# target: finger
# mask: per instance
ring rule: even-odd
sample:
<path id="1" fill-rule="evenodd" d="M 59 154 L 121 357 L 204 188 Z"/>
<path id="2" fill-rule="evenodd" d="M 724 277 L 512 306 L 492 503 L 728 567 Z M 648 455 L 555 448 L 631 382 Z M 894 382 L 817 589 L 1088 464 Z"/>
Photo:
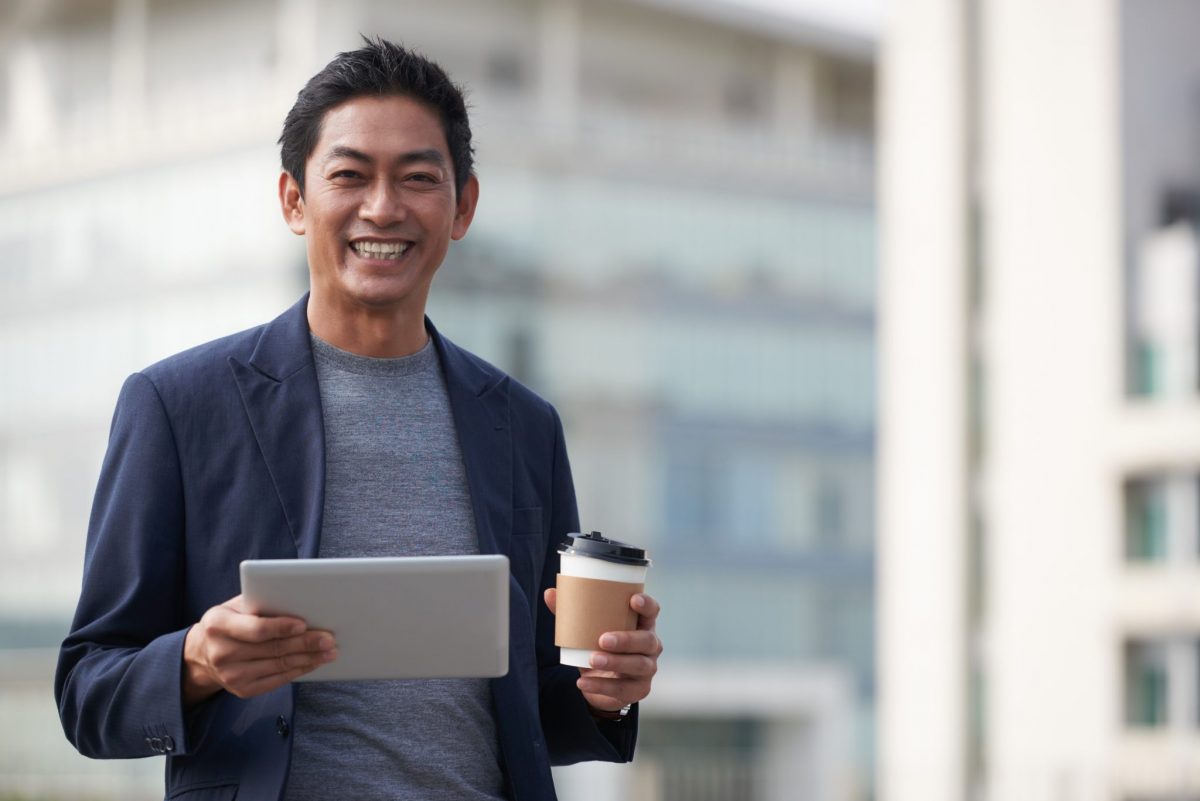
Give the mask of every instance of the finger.
<path id="1" fill-rule="evenodd" d="M 650 677 L 656 674 L 657 669 L 656 660 L 643 654 L 629 655 L 621 655 L 599 652 L 591 654 L 589 661 L 592 667 L 602 671 L 629 677 Z"/>
<path id="2" fill-rule="evenodd" d="M 544 594 L 544 600 L 551 614 L 556 614 L 556 588 L 548 588 Z"/>
<path id="3" fill-rule="evenodd" d="M 614 653 L 643 654 L 657 658 L 662 652 L 661 642 L 653 630 L 609 632 L 601 636 L 599 644 L 603 651 Z"/>
<path id="4" fill-rule="evenodd" d="M 632 596 L 630 603 L 639 617 L 637 629 L 653 629 L 661 608 L 658 602 L 652 597 L 644 593 L 637 593 Z"/>
<path id="5" fill-rule="evenodd" d="M 312 667 L 306 668 L 297 668 L 284 673 L 277 673 L 261 679 L 250 682 L 230 692 L 240 698 L 248 698 L 260 695 L 278 688 L 311 671 Z"/>
<path id="6" fill-rule="evenodd" d="M 268 679 L 274 676 L 289 674 L 297 670 L 306 673 L 337 658 L 337 649 L 330 651 L 306 652 L 246 661 L 230 667 L 223 671 L 222 678 L 228 686 L 243 688 L 250 684 Z"/>
<path id="7" fill-rule="evenodd" d="M 336 640 L 329 632 L 314 630 L 301 635 L 259 643 L 243 643 L 239 641 L 232 641 L 236 644 L 231 656 L 241 662 L 260 659 L 277 658 L 293 654 L 306 653 L 316 654 L 336 649 Z"/>
<path id="8" fill-rule="evenodd" d="M 581 677 L 619 678 L 622 678 L 621 674 L 613 671 L 603 670 L 591 668 L 581 668 L 580 673 Z"/>
<path id="9" fill-rule="evenodd" d="M 276 617 L 265 617 L 241 613 L 231 613 L 222 622 L 222 629 L 230 638 L 249 643 L 261 643 L 297 635 L 305 631 L 306 625 L 303 620 L 293 617 L 282 616 Z"/>
<path id="10" fill-rule="evenodd" d="M 622 706 L 640 700 L 648 695 L 649 687 L 648 683 L 643 680 L 596 678 L 581 678 L 577 682 L 577 686 L 584 695 L 599 695 L 620 702 L 618 706 Z"/>
<path id="11" fill-rule="evenodd" d="M 625 706 L 626 702 L 618 698 L 615 698 L 605 695 L 590 693 L 584 693 L 585 700 L 594 708 L 611 712 L 615 712 Z"/>

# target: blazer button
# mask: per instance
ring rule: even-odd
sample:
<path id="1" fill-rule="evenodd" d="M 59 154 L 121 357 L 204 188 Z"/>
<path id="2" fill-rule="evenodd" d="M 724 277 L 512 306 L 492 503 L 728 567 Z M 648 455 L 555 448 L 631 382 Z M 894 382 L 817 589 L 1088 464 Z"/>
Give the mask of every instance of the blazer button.
<path id="1" fill-rule="evenodd" d="M 175 747 L 175 742 L 171 736 L 167 735 L 162 738 L 163 750 L 168 753 L 173 751 Z"/>
<path id="2" fill-rule="evenodd" d="M 279 716 L 276 721 L 276 730 L 278 735 L 285 738 L 288 736 L 290 729 L 287 721 L 285 717 Z"/>
<path id="3" fill-rule="evenodd" d="M 163 742 L 161 738 L 155 737 L 151 739 L 151 745 L 153 749 L 156 753 L 163 753 Z"/>
<path id="4" fill-rule="evenodd" d="M 155 749 L 152 737 L 146 737 L 144 740 L 145 744 L 150 750 L 154 751 Z"/>

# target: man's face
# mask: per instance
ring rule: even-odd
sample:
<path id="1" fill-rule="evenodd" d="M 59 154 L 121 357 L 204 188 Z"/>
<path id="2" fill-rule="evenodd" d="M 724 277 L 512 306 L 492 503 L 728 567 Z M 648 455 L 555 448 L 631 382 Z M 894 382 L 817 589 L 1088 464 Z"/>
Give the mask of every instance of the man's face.
<path id="1" fill-rule="evenodd" d="M 307 160 L 304 197 L 294 179 L 285 172 L 280 179 L 280 197 L 285 218 L 293 232 L 305 235 L 314 300 L 352 314 L 355 307 L 390 308 L 422 314 L 433 277 L 445 255 L 450 241 L 464 236 L 472 219 L 479 189 L 473 175 L 456 200 L 453 165 L 438 113 L 417 100 L 398 96 L 370 96 L 350 99 L 326 112 L 317 146 Z"/>

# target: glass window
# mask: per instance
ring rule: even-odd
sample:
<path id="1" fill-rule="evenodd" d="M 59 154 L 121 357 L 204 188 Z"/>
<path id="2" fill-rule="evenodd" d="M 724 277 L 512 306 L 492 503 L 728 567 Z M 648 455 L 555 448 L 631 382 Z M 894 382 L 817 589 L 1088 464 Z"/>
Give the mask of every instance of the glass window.
<path id="1" fill-rule="evenodd" d="M 841 484 L 831 476 L 826 476 L 819 481 L 816 491 L 816 527 L 820 542 L 827 547 L 836 547 L 844 540 L 844 495 Z"/>
<path id="2" fill-rule="evenodd" d="M 638 761 L 643 764 L 652 763 L 656 769 L 649 775 L 656 775 L 658 786 L 653 796 L 664 801 L 750 801 L 762 797 L 762 784 L 758 769 L 764 745 L 764 722 L 760 719 L 741 718 L 721 719 L 677 719 L 645 719 L 640 724 Z"/>
<path id="3" fill-rule="evenodd" d="M 1165 481 L 1160 478 L 1133 479 L 1126 483 L 1124 496 L 1125 504 L 1125 554 L 1128 561 L 1162 561 L 1167 558 L 1168 544 L 1167 510 Z"/>
<path id="4" fill-rule="evenodd" d="M 1164 727 L 1167 722 L 1167 706 L 1168 686 L 1167 657 L 1168 645 L 1167 641 L 1133 640 L 1126 645 L 1124 659 L 1125 667 L 1126 724 L 1131 727 Z"/>

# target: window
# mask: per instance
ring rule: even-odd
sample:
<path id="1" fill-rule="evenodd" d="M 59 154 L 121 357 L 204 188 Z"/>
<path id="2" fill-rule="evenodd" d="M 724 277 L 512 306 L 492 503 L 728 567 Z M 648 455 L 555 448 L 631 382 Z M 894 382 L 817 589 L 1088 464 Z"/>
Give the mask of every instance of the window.
<path id="1" fill-rule="evenodd" d="M 761 780 L 759 768 L 765 743 L 764 721 L 750 718 L 724 719 L 643 719 L 639 733 L 639 762 L 655 764 L 658 788 L 654 796 L 665 801 L 751 801 L 761 797 Z"/>
<path id="2" fill-rule="evenodd" d="M 1132 477 L 1126 481 L 1123 494 L 1125 523 L 1124 551 L 1127 562 L 1173 563 L 1195 565 L 1200 556 L 1200 477 L 1193 471 L 1175 471 Z"/>
<path id="3" fill-rule="evenodd" d="M 1125 666 L 1126 724 L 1131 727 L 1164 727 L 1167 723 L 1168 691 L 1168 655 L 1169 643 L 1164 640 L 1132 640 L 1126 644 L 1124 658 Z"/>
<path id="4" fill-rule="evenodd" d="M 1132 320 L 1127 347 L 1130 360 L 1128 380 L 1132 394 L 1176 398 L 1194 396 L 1200 383 L 1197 342 L 1200 325 L 1200 307 L 1198 291 L 1200 284 L 1200 241 L 1197 234 L 1200 221 L 1200 193 L 1169 191 L 1163 198 L 1160 226 L 1145 233 L 1138 242 L 1132 268 Z"/>
<path id="5" fill-rule="evenodd" d="M 1131 480 L 1126 483 L 1124 495 L 1126 536 L 1125 541 L 1125 554 L 1128 561 L 1164 561 L 1167 557 L 1168 528 L 1167 523 L 1167 496 L 1165 482 L 1162 478 L 1145 478 Z"/>
<path id="6" fill-rule="evenodd" d="M 816 491 L 816 528 L 820 542 L 827 547 L 836 547 L 844 540 L 844 497 L 840 483 L 832 477 L 827 476 L 819 480 Z"/>

